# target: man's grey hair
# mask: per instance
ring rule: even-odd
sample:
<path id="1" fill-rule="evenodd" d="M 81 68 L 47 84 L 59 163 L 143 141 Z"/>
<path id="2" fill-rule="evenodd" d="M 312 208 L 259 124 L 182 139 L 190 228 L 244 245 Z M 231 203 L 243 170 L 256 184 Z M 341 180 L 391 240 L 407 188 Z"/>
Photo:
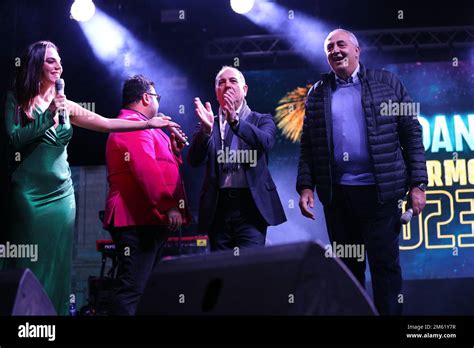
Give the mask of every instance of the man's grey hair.
<path id="1" fill-rule="evenodd" d="M 347 34 L 348 34 L 350 40 L 355 46 L 359 48 L 359 44 L 356 36 L 351 32 L 347 30 L 340 28 L 334 30 L 329 33 L 324 41 L 324 45 L 325 45 L 324 49 L 326 52 L 326 41 L 333 35 L 338 32 L 343 32 Z"/>
<path id="2" fill-rule="evenodd" d="M 246 85 L 245 77 L 243 76 L 242 72 L 237 69 L 237 68 L 230 66 L 223 66 L 217 74 L 215 80 L 215 86 L 219 85 L 218 84 L 218 80 L 221 74 L 226 70 L 231 69 L 238 73 L 237 74 L 239 80 L 242 85 Z"/>

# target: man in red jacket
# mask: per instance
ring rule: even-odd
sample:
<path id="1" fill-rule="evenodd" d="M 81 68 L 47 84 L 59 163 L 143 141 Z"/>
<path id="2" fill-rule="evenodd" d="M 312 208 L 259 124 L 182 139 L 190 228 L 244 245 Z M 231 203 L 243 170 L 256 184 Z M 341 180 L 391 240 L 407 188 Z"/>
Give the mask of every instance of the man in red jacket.
<path id="1" fill-rule="evenodd" d="M 170 138 L 160 129 L 149 129 L 141 131 L 118 133 L 110 133 L 106 148 L 106 160 L 108 172 L 109 190 L 107 198 L 104 222 L 104 227 L 110 231 L 118 252 L 118 280 L 112 301 L 112 315 L 134 315 L 142 293 L 154 266 L 159 261 L 162 248 L 170 232 L 178 229 L 189 221 L 190 216 L 185 201 L 185 194 L 179 171 L 182 161 L 180 153 L 184 145 L 176 141 L 174 134 Z M 135 121 L 147 120 L 157 116 L 159 106 L 160 96 L 156 93 L 153 82 L 139 74 L 125 81 L 122 96 L 123 108 L 117 118 Z"/>

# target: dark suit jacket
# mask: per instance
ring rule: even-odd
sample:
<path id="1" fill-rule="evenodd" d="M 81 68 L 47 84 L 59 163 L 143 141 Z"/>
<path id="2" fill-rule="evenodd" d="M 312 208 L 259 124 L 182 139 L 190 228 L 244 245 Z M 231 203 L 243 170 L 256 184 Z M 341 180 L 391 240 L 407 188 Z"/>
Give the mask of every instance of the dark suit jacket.
<path id="1" fill-rule="evenodd" d="M 244 170 L 248 185 L 257 208 L 268 225 L 279 225 L 287 220 L 275 185 L 268 169 L 268 153 L 273 147 L 277 130 L 272 116 L 268 114 L 262 114 L 252 111 L 244 120 L 240 120 L 238 127 L 232 132 L 241 139 L 242 149 L 257 150 L 257 165 L 253 167 L 245 165 Z M 206 173 L 200 196 L 199 217 L 198 223 L 200 232 L 210 233 L 215 215 L 219 191 L 219 169 L 217 160 L 218 152 L 221 148 L 221 142 L 218 117 L 216 115 L 212 132 L 210 136 L 203 133 L 200 122 L 193 136 L 193 140 L 188 153 L 188 161 L 194 167 L 206 164 Z"/>

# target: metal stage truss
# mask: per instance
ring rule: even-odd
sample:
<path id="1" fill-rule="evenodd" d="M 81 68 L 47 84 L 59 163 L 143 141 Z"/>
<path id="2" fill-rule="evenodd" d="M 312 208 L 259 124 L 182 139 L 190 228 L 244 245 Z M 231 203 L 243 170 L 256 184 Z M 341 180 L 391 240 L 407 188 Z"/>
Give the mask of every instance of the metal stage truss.
<path id="1" fill-rule="evenodd" d="M 361 31 L 355 32 L 363 50 L 390 51 L 413 49 L 417 50 L 430 49 L 448 49 L 468 47 L 474 46 L 474 26 L 467 26 L 463 27 L 439 27 L 377 30 Z M 291 36 L 277 35 L 256 35 L 249 36 L 215 39 L 208 43 L 206 50 L 206 57 L 209 59 L 226 59 L 236 57 L 264 57 L 294 55 L 298 53 Z"/>

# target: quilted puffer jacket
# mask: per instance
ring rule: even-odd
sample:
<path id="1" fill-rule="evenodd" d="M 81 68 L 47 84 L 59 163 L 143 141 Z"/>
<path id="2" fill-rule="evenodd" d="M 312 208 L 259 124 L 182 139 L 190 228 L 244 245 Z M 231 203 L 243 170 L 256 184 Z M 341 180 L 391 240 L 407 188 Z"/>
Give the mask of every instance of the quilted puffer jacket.
<path id="1" fill-rule="evenodd" d="M 427 184 L 427 177 L 425 153 L 422 141 L 422 129 L 416 117 L 410 116 L 389 116 L 381 115 L 382 103 L 397 102 L 412 102 L 400 80 L 393 73 L 383 70 L 367 70 L 361 63 L 358 75 L 361 82 L 362 104 L 366 121 L 370 157 L 372 162 L 379 202 L 384 203 L 400 199 L 405 196 L 409 188 L 422 183 Z M 336 88 L 335 75 L 333 71 L 322 75 L 322 79 L 312 86 L 308 93 L 305 108 L 305 117 L 300 148 L 300 155 L 296 188 L 299 194 L 304 189 L 316 190 L 320 201 L 324 204 L 330 203 L 332 199 L 333 143 L 332 135 L 331 94 Z"/>

